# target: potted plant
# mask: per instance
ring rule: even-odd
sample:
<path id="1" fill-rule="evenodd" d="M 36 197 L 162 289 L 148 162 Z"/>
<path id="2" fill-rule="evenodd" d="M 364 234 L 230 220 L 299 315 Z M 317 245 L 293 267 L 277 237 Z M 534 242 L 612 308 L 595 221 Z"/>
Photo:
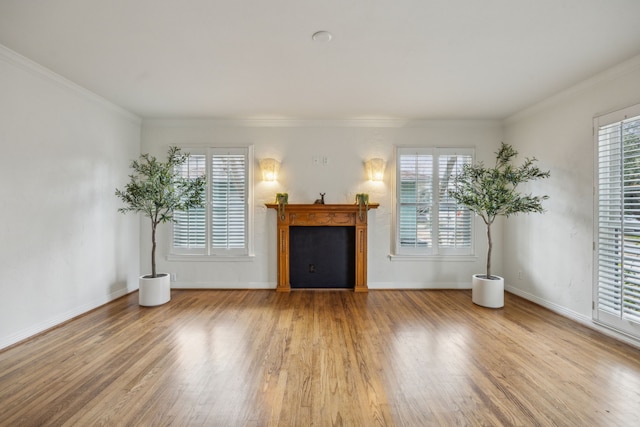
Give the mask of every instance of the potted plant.
<path id="1" fill-rule="evenodd" d="M 124 202 L 125 207 L 118 209 L 123 213 L 131 212 L 140 213 L 149 218 L 151 223 L 151 240 L 152 244 L 151 255 L 151 275 L 140 276 L 139 293 L 139 304 L 143 306 L 154 306 L 164 304 L 170 300 L 170 276 L 166 273 L 156 273 L 156 234 L 158 225 L 174 220 L 173 214 L 175 210 L 182 211 L 203 206 L 205 190 L 205 177 L 186 178 L 181 175 L 180 168 L 187 160 L 189 155 L 181 153 L 180 148 L 170 146 L 166 162 L 158 161 L 155 157 L 143 153 L 138 160 L 132 161 L 130 166 L 133 172 L 129 177 L 129 182 L 122 190 L 116 189 L 115 195 Z"/>
<path id="2" fill-rule="evenodd" d="M 451 196 L 459 203 L 465 206 L 481 217 L 486 226 L 488 245 L 485 275 L 477 274 L 473 276 L 472 285 L 472 299 L 474 303 L 487 307 L 498 308 L 504 306 L 504 278 L 491 274 L 491 258 L 493 246 L 491 234 L 491 227 L 497 216 L 508 216 L 520 213 L 543 212 L 542 201 L 548 199 L 548 195 L 534 196 L 518 192 L 517 188 L 520 184 L 530 181 L 550 177 L 550 171 L 541 171 L 535 164 L 536 158 L 526 158 L 523 164 L 519 166 L 512 165 L 512 160 L 519 154 L 510 145 L 503 142 L 496 154 L 496 164 L 492 167 L 487 167 L 481 162 L 471 165 L 464 165 L 461 173 L 456 176 L 454 189 L 449 190 Z"/>

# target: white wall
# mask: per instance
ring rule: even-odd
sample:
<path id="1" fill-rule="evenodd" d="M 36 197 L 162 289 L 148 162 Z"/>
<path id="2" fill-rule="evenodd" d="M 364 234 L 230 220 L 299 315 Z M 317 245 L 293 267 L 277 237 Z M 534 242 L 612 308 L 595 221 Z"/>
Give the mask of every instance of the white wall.
<path id="1" fill-rule="evenodd" d="M 513 144 L 523 156 L 538 157 L 540 166 L 551 171 L 551 179 L 536 182 L 530 188 L 534 193 L 547 194 L 551 197 L 545 204 L 548 213 L 510 218 L 504 224 L 504 242 L 507 249 L 504 253 L 505 279 L 509 290 L 586 323 L 590 323 L 593 279 L 593 267 L 592 252 L 594 211 L 594 139 L 592 133 L 593 119 L 596 115 L 640 103 L 640 57 L 637 57 L 512 117 L 505 121 L 505 141 Z M 518 272 L 522 272 L 522 278 L 518 279 Z"/>
<path id="2" fill-rule="evenodd" d="M 274 288 L 276 280 L 275 241 L 275 212 L 264 207 L 279 192 L 289 192 L 291 203 L 310 203 L 324 191 L 327 203 L 352 203 L 356 193 L 367 192 L 381 207 L 370 212 L 369 241 L 369 288 L 468 288 L 470 274 L 484 271 L 486 245 L 481 221 L 476 221 L 476 259 L 464 261 L 398 261 L 390 259 L 392 219 L 392 155 L 394 146 L 459 146 L 476 148 L 476 159 L 491 162 L 501 140 L 513 144 L 524 156 L 538 156 L 540 167 L 551 170 L 551 179 L 532 184 L 527 190 L 550 195 L 545 214 L 514 217 L 498 223 L 495 232 L 494 272 L 505 276 L 508 290 L 590 325 L 592 292 L 593 190 L 593 152 L 592 119 L 596 115 L 640 103 L 640 56 L 507 119 L 504 123 L 489 121 L 436 121 L 406 122 L 391 120 L 329 121 L 145 120 L 142 126 L 138 118 L 0 46 L 0 178 L 0 198 L 3 202 L 0 225 L 0 349 L 135 289 L 139 273 L 149 271 L 149 236 L 147 220 L 119 214 L 114 189 L 126 183 L 129 162 L 142 151 L 163 156 L 169 146 L 255 145 L 254 220 L 255 256 L 251 262 L 198 262 L 168 261 L 169 227 L 164 227 L 160 237 L 159 270 L 176 274 L 175 287 L 234 288 Z M 278 183 L 262 183 L 256 162 L 266 156 L 283 161 Z M 388 160 L 384 183 L 367 182 L 362 162 L 373 156 Z M 327 157 L 327 166 L 313 165 L 313 156 Z"/>
<path id="3" fill-rule="evenodd" d="M 140 120 L 133 116 L 5 48 L 0 46 L 0 198 L 0 295 L 0 349 L 136 289 L 139 269 L 139 219 L 133 216 L 126 218 L 117 212 L 118 204 L 113 191 L 126 181 L 129 161 L 140 153 Z"/>
<path id="4" fill-rule="evenodd" d="M 276 212 L 265 208 L 265 203 L 274 201 L 277 192 L 289 192 L 289 203 L 313 203 L 320 192 L 326 193 L 325 203 L 353 203 L 356 193 L 369 192 L 371 202 L 380 202 L 380 208 L 369 212 L 369 238 L 368 283 L 370 288 L 469 288 L 471 274 L 484 271 L 484 254 L 486 247 L 483 228 L 477 223 L 478 258 L 468 261 L 391 261 L 389 257 L 391 244 L 392 210 L 391 184 L 393 171 L 390 164 L 394 146 L 452 146 L 475 147 L 477 160 L 491 160 L 502 138 L 502 124 L 492 121 L 456 121 L 412 122 L 363 120 L 358 122 L 312 121 L 287 122 L 281 121 L 165 120 L 144 120 L 142 136 L 142 151 L 163 157 L 169 145 L 190 146 L 242 145 L 251 144 L 255 147 L 254 217 L 255 256 L 252 262 L 195 262 L 167 261 L 166 256 L 169 249 L 170 227 L 164 227 L 161 234 L 158 264 L 159 271 L 177 274 L 173 287 L 232 288 L 274 288 L 276 283 Z M 258 159 L 272 156 L 282 162 L 279 181 L 275 183 L 262 182 L 257 165 Z M 363 162 L 372 157 L 381 157 L 388 160 L 384 183 L 367 182 Z M 141 264 L 143 272 L 149 270 L 150 239 L 147 224 L 142 222 Z M 502 253 L 499 243 L 495 252 L 495 270 L 500 270 Z M 327 157 L 327 166 L 313 165 L 313 156 Z M 496 229 L 496 241 L 501 242 L 500 226 Z"/>

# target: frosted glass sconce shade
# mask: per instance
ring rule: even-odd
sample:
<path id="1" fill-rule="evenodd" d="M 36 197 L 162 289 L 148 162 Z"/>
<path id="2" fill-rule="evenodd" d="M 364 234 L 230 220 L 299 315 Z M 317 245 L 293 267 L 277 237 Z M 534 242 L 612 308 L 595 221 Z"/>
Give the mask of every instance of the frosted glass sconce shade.
<path id="1" fill-rule="evenodd" d="M 278 173 L 280 168 L 280 162 L 272 158 L 267 158 L 260 160 L 259 165 L 262 172 L 262 176 L 264 181 L 276 181 L 278 177 Z"/>
<path id="2" fill-rule="evenodd" d="M 373 158 L 365 162 L 365 166 L 367 175 L 371 181 L 382 181 L 384 177 L 385 163 L 383 159 L 379 158 Z"/>

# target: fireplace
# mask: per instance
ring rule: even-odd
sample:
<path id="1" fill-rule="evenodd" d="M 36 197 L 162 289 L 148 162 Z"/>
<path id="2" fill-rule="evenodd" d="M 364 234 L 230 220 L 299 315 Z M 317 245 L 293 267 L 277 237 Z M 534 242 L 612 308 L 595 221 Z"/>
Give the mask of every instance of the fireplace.
<path id="1" fill-rule="evenodd" d="M 345 288 L 352 289 L 356 292 L 367 292 L 367 209 L 358 205 L 338 204 L 288 204 L 279 210 L 277 204 L 267 204 L 267 207 L 277 210 L 277 291 L 288 292 L 293 288 Z M 379 204 L 368 204 L 368 209 L 376 209 Z M 311 241 L 318 251 L 308 247 Z M 329 258 L 335 259 L 326 259 L 327 252 L 331 252 Z M 338 262 L 329 267 L 329 262 Z"/>

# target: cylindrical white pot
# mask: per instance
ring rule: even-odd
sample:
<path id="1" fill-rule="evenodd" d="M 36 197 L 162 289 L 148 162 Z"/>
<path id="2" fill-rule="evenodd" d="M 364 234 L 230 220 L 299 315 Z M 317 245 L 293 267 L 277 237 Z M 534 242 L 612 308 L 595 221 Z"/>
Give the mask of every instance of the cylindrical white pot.
<path id="1" fill-rule="evenodd" d="M 477 274 L 472 277 L 472 302 L 483 307 L 494 308 L 500 308 L 504 306 L 504 279 L 501 277 L 492 275 L 493 279 L 486 279 L 484 275 Z"/>
<path id="2" fill-rule="evenodd" d="M 157 278 L 153 278 L 149 276 L 141 276 L 139 279 L 139 305 L 144 306 L 158 306 L 166 303 L 171 299 L 170 290 L 170 278 L 169 274 L 159 274 Z"/>

